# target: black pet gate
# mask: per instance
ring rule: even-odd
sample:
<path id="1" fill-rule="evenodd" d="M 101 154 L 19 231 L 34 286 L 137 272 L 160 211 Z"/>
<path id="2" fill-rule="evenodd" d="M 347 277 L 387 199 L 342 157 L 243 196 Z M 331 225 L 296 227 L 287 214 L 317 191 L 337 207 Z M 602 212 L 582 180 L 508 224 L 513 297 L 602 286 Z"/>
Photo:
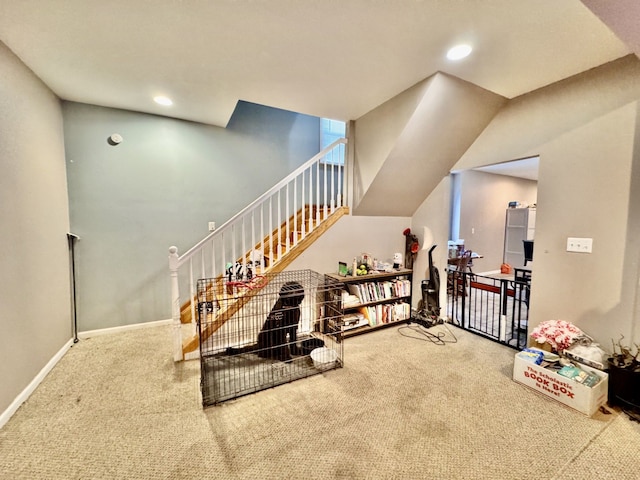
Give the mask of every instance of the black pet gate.
<path id="1" fill-rule="evenodd" d="M 343 366 L 343 347 L 340 331 L 328 331 L 327 325 L 339 324 L 342 316 L 340 305 L 340 290 L 334 285 L 325 283 L 325 276 L 309 270 L 300 270 L 271 274 L 257 275 L 250 279 L 235 280 L 227 278 L 200 279 L 197 286 L 198 306 L 198 326 L 200 338 L 201 386 L 203 406 L 212 405 Z"/>

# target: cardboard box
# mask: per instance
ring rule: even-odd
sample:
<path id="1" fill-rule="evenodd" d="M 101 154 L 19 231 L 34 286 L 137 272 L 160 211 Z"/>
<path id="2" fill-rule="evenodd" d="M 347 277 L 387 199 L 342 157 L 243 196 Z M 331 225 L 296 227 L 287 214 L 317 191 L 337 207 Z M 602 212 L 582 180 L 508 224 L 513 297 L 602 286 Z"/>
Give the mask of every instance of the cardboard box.
<path id="1" fill-rule="evenodd" d="M 516 355 L 514 362 L 513 380 L 554 399 L 580 412 L 589 416 L 593 415 L 601 406 L 607 402 L 608 386 L 608 374 L 599 370 L 583 365 L 579 367 L 583 369 L 598 374 L 602 379 L 599 383 L 592 387 L 585 386 L 571 379 L 521 358 Z"/>

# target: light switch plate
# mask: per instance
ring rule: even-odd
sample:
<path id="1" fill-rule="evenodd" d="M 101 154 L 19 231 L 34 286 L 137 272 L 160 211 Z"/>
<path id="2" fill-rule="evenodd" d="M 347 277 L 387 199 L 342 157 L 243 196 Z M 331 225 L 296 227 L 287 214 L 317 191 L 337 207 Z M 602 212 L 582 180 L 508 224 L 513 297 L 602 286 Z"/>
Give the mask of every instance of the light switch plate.
<path id="1" fill-rule="evenodd" d="M 593 238 L 585 238 L 567 237 L 567 246 L 566 250 L 569 252 L 592 253 Z"/>
<path id="2" fill-rule="evenodd" d="M 210 232 L 214 231 L 216 227 L 215 222 L 210 222 L 209 221 L 208 226 Z"/>

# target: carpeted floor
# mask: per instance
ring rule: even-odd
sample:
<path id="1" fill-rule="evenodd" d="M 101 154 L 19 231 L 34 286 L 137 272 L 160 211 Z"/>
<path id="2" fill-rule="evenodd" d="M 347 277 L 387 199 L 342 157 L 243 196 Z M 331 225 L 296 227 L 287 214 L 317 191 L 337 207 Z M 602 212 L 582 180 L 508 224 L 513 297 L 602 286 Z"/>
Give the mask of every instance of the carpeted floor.
<path id="1" fill-rule="evenodd" d="M 170 327 L 155 327 L 83 340 L 74 346 L 0 432 L 0 479 L 519 479 L 639 479 L 640 426 L 616 411 L 589 418 L 511 381 L 514 351 L 451 326 L 458 342 L 436 345 L 415 329 L 395 327 L 345 340 L 344 367 L 204 409 L 200 405 L 198 361 L 175 363 L 171 360 Z M 430 330 L 445 332 L 452 341 L 453 337 L 440 325 Z"/>

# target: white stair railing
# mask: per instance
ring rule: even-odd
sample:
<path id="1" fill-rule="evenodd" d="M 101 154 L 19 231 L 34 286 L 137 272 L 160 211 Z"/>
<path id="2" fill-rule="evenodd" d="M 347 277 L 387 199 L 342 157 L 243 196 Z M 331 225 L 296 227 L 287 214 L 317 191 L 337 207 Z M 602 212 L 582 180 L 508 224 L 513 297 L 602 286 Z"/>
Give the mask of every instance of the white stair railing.
<path id="1" fill-rule="evenodd" d="M 196 288 L 198 279 L 213 278 L 222 275 L 232 275 L 234 280 L 246 274 L 248 266 L 254 270 L 267 271 L 279 261 L 286 250 L 294 246 L 319 225 L 321 208 L 325 218 L 339 207 L 346 206 L 345 155 L 347 139 L 340 139 L 324 149 L 182 255 L 178 255 L 178 247 L 172 246 L 169 250 L 169 260 L 174 349 L 174 361 L 183 361 L 181 311 L 183 305 L 189 302 L 191 323 L 188 334 L 192 336 L 196 334 Z M 296 217 L 301 210 L 301 221 Z M 284 239 L 284 245 L 277 239 Z M 276 241 L 273 234 L 277 230 Z"/>

